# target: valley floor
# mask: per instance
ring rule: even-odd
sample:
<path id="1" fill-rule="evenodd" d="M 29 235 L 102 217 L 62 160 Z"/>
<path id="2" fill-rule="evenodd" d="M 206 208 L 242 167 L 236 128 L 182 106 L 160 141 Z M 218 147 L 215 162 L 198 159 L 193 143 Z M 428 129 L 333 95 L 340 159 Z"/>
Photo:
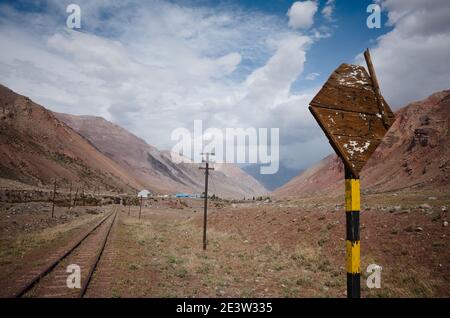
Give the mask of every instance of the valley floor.
<path id="1" fill-rule="evenodd" d="M 271 202 L 248 201 L 236 203 L 210 202 L 208 222 L 208 251 L 202 251 L 202 225 L 203 209 L 201 200 L 160 199 L 148 200 L 139 220 L 139 207 L 118 206 L 119 215 L 86 295 L 88 297 L 345 297 L 346 282 L 345 263 L 345 213 L 341 198 L 290 199 Z M 450 199 L 449 194 L 411 193 L 391 193 L 363 196 L 361 219 L 361 245 L 362 297 L 450 297 L 450 266 L 448 214 Z M 55 220 L 49 220 L 48 205 L 30 203 L 35 205 L 27 210 L 19 204 L 2 205 L 0 225 L 0 288 L 3 296 L 7 296 L 20 272 L 51 257 L 55 246 L 65 245 L 81 229 L 94 222 L 115 206 L 93 207 L 77 207 L 75 211 L 58 206 Z M 366 285 L 366 268 L 370 263 L 382 266 L 381 289 L 369 289 Z"/>

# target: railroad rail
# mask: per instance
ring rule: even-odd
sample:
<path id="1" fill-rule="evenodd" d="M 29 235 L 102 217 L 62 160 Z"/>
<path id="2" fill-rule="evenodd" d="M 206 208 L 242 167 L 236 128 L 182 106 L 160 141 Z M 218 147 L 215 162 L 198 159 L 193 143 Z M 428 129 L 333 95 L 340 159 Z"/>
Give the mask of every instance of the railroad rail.
<path id="1" fill-rule="evenodd" d="M 65 252 L 36 274 L 31 279 L 27 280 L 22 288 L 13 294 L 14 298 L 25 297 L 76 297 L 80 298 L 84 296 L 103 253 L 117 215 L 117 207 L 116 210 L 103 218 L 97 223 L 85 234 L 68 248 Z M 69 288 L 67 285 L 67 277 L 71 274 L 67 272 L 67 264 L 75 264 L 81 267 L 81 284 L 80 288 Z"/>

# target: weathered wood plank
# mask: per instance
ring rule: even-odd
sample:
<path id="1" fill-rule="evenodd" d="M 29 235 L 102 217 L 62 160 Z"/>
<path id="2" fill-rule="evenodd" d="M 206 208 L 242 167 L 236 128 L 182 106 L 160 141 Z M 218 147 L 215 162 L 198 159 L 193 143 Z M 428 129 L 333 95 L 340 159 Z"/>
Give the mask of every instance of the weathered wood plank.
<path id="1" fill-rule="evenodd" d="M 374 92 L 370 90 L 361 89 L 349 87 L 338 87 L 331 85 L 327 82 L 311 102 L 310 105 L 324 107 L 332 109 L 360 112 L 368 114 L 378 114 L 379 110 Z"/>
<path id="2" fill-rule="evenodd" d="M 379 115 L 361 113 L 337 110 L 316 107 L 316 111 L 324 126 L 332 135 L 343 135 L 367 138 L 370 139 L 382 139 L 386 131 L 384 126 L 380 119 Z"/>
<path id="3" fill-rule="evenodd" d="M 338 146 L 341 150 L 341 153 L 347 158 L 350 163 L 355 161 L 360 162 L 367 162 L 370 157 L 375 150 L 378 146 L 382 140 L 364 138 L 352 136 L 344 136 L 334 135 L 338 142 Z"/>
<path id="4" fill-rule="evenodd" d="M 372 85 L 377 101 L 380 113 L 381 113 L 384 126 L 387 131 L 393 123 L 394 119 L 390 116 L 392 112 L 384 99 L 381 94 L 376 74 L 371 58 L 368 48 L 364 53 L 365 60 L 369 70 L 370 78 Z"/>
<path id="5" fill-rule="evenodd" d="M 381 119 L 377 116 L 373 115 L 366 115 L 366 118 L 372 116 L 371 120 L 373 120 L 376 127 L 373 131 L 363 124 L 361 122 L 367 122 L 362 119 L 365 116 L 359 116 L 359 113 L 339 111 L 312 106 L 309 107 L 317 121 L 326 134 L 331 144 L 335 150 L 340 156 L 348 167 L 353 170 L 354 174 L 358 176 L 360 171 L 381 142 L 382 138 L 386 132 Z M 355 126 L 349 124 L 350 115 Z M 360 123 L 356 123 L 359 118 Z"/>
<path id="6" fill-rule="evenodd" d="M 327 82 L 329 85 L 333 85 L 341 87 L 349 87 L 369 90 L 373 91 L 373 88 L 371 79 L 364 67 L 357 65 L 347 64 L 343 63 L 331 75 Z"/>

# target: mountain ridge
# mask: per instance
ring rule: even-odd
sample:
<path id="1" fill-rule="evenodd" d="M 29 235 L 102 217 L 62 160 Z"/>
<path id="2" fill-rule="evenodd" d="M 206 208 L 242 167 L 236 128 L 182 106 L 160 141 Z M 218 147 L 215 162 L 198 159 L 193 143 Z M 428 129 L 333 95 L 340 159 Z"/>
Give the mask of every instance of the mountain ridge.
<path id="1" fill-rule="evenodd" d="M 198 165 L 183 163 L 174 163 L 171 159 L 171 152 L 161 151 L 117 124 L 112 123 L 101 117 L 85 115 L 80 116 L 70 115 L 53 112 L 0 84 L 0 176 L 0 180 L 6 184 L 10 180 L 15 180 L 28 185 L 40 186 L 51 185 L 56 178 L 60 187 L 69 187 L 70 183 L 75 183 L 86 189 L 100 189 L 118 192 L 134 193 L 138 190 L 146 188 L 156 193 L 172 194 L 178 192 L 201 193 L 203 189 L 203 172 L 198 169 Z M 214 173 L 218 183 L 216 195 L 228 198 L 240 198 L 263 194 L 268 191 L 253 178 L 238 168 L 231 165 L 220 169 Z M 125 155 L 132 151 L 133 155 Z"/>
<path id="2" fill-rule="evenodd" d="M 444 189 L 450 185 L 450 144 L 450 90 L 446 90 L 432 94 L 421 101 L 415 101 L 401 108 L 395 113 L 396 119 L 393 125 L 362 171 L 361 176 L 361 186 L 364 191 L 377 192 L 398 191 L 402 189 Z M 278 197 L 286 197 L 293 196 L 304 197 L 328 194 L 337 194 L 342 192 L 344 175 L 344 165 L 337 155 L 333 154 L 323 159 L 283 186 L 275 190 L 273 194 Z"/>
<path id="3" fill-rule="evenodd" d="M 112 123 L 101 117 L 85 115 L 79 116 L 59 113 L 55 113 L 58 118 L 96 145 L 101 152 L 116 162 L 131 175 L 153 192 L 171 193 L 175 192 L 202 193 L 204 185 L 203 171 L 198 169 L 198 164 L 185 162 L 176 164 L 172 159 L 172 152 L 165 150 L 159 150 L 142 139 L 117 124 Z M 224 197 L 240 198 L 261 195 L 268 192 L 259 182 L 236 166 L 231 164 L 214 164 L 216 170 L 211 174 L 211 178 L 217 179 L 217 185 L 215 194 Z"/>
<path id="4" fill-rule="evenodd" d="M 1 160 L 0 165 L 1 176 L 26 183 L 35 185 L 52 183 L 53 179 L 59 179 L 62 184 L 67 184 L 71 181 L 78 182 L 87 187 L 95 187 L 102 186 L 106 189 L 114 189 L 118 191 L 128 191 L 141 186 L 137 181 L 131 178 L 114 162 L 96 150 L 92 144 L 69 127 L 60 121 L 48 110 L 44 107 L 35 103 L 27 97 L 18 94 L 4 86 L 0 85 L 0 104 L 2 108 L 2 113 L 0 119 L 0 156 Z"/>

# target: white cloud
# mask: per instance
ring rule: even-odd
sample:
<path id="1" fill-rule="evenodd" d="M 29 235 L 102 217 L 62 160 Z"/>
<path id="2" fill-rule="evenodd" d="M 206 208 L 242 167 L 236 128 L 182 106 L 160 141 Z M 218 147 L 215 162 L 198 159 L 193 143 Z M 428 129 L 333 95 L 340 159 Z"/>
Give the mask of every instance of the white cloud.
<path id="1" fill-rule="evenodd" d="M 305 79 L 308 80 L 315 80 L 319 75 L 320 77 L 320 74 L 316 72 L 312 72 L 314 73 L 310 73 L 305 76 Z"/>
<path id="2" fill-rule="evenodd" d="M 221 57 L 216 60 L 217 65 L 218 69 L 217 73 L 221 76 L 225 75 L 229 75 L 235 71 L 242 58 L 240 54 L 235 52 L 234 52 Z"/>
<path id="3" fill-rule="evenodd" d="M 382 36 L 378 39 L 376 44 L 371 50 L 372 57 L 380 82 L 381 89 L 388 102 L 394 107 L 402 106 L 413 100 L 419 100 L 437 91 L 450 88 L 450 63 L 448 63 L 450 54 L 450 4 L 449 0 L 411 1 L 387 0 L 381 2 L 383 9 L 387 11 L 389 19 L 388 24 L 393 26 L 393 30 Z M 363 59 L 360 55 L 356 61 L 363 64 Z"/>
<path id="4" fill-rule="evenodd" d="M 286 15 L 289 17 L 289 26 L 295 29 L 308 29 L 313 25 L 314 21 L 314 16 L 318 10 L 318 6 L 317 2 L 313 1 L 297 1 L 292 4 Z"/>
<path id="5" fill-rule="evenodd" d="M 327 0 L 327 1 L 324 7 L 321 12 L 324 17 L 328 20 L 331 21 L 333 18 L 333 14 L 335 7 L 335 0 Z"/>
<path id="6" fill-rule="evenodd" d="M 295 34 L 277 18 L 253 12 L 247 12 L 225 7 L 221 10 L 198 7 L 186 7 L 158 1 L 148 3 L 136 2 L 131 6 L 105 0 L 99 4 L 79 0 L 82 11 L 82 25 L 96 30 L 95 34 L 68 30 L 57 24 L 62 19 L 56 14 L 33 15 L 37 22 L 25 13 L 19 14 L 7 6 L 9 13 L 3 9 L 0 43 L 7 43 L 0 52 L 0 82 L 53 110 L 61 112 L 102 116 L 126 128 L 159 148 L 168 149 L 173 145 L 170 136 L 173 129 L 180 127 L 192 128 L 194 119 L 203 119 L 206 127 L 280 127 L 282 158 L 297 158 L 297 162 L 303 160 L 295 154 L 303 142 L 307 151 L 317 153 L 311 141 L 323 135 L 315 124 L 306 106 L 317 90 L 292 94 L 291 85 L 303 72 L 307 51 L 312 41 L 310 37 Z M 55 11 L 65 12 L 61 1 L 54 1 Z M 100 13 L 108 8 L 113 18 L 103 19 Z"/>

